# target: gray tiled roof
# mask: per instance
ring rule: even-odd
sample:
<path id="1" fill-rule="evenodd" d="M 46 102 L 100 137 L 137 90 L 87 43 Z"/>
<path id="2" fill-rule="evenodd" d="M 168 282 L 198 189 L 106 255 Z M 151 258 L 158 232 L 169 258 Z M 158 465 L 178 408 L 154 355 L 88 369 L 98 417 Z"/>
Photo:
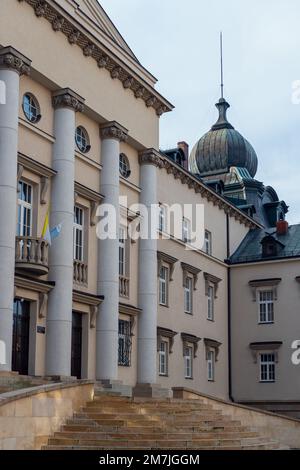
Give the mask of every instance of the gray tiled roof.
<path id="1" fill-rule="evenodd" d="M 252 230 L 248 233 L 235 252 L 230 258 L 230 263 L 235 263 L 257 261 L 264 259 L 278 259 L 288 257 L 300 257 L 300 224 L 290 226 L 286 235 L 276 235 L 276 229 L 263 230 L 265 229 L 256 229 Z M 279 242 L 285 246 L 281 249 L 280 249 L 277 256 L 270 258 L 262 258 L 262 249 L 261 240 L 267 235 L 271 235 Z"/>

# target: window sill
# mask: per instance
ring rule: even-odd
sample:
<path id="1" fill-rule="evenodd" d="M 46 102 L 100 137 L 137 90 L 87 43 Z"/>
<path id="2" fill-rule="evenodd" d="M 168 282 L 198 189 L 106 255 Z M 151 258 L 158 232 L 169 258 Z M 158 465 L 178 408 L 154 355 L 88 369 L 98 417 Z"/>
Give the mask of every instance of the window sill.
<path id="1" fill-rule="evenodd" d="M 159 305 L 160 307 L 169 308 L 169 305 L 167 304 L 163 304 L 159 303 Z"/>
<path id="2" fill-rule="evenodd" d="M 184 314 L 192 316 L 193 314 L 193 312 L 190 312 L 184 311 Z"/>
<path id="3" fill-rule="evenodd" d="M 167 374 L 159 374 L 159 377 L 166 377 L 166 378 L 170 376 Z"/>
<path id="4" fill-rule="evenodd" d="M 186 380 L 194 380 L 193 377 L 185 377 Z"/>
<path id="5" fill-rule="evenodd" d="M 258 322 L 259 325 L 272 325 L 276 322 L 272 321 L 267 322 L 269 321 L 267 321 L 265 322 Z"/>
<path id="6" fill-rule="evenodd" d="M 207 318 L 207 321 L 209 321 L 213 323 L 215 322 L 215 319 L 213 319 Z"/>
<path id="7" fill-rule="evenodd" d="M 207 378 L 208 382 L 213 383 L 215 382 L 215 379 L 208 379 Z"/>
<path id="8" fill-rule="evenodd" d="M 276 381 L 275 380 L 265 381 L 264 380 L 260 380 L 259 383 L 263 384 L 270 383 L 275 383 Z"/>
<path id="9" fill-rule="evenodd" d="M 120 364 L 119 362 L 118 367 L 126 367 L 127 368 L 131 367 L 131 364 L 126 365 L 128 364 Z"/>

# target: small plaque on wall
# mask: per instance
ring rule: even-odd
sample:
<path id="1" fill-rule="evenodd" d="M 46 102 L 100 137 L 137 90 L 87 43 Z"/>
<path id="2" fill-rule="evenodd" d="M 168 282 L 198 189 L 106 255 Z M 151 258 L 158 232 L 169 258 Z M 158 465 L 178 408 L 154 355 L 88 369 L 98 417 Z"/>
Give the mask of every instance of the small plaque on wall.
<path id="1" fill-rule="evenodd" d="M 45 330 L 46 330 L 44 326 L 39 326 L 38 324 L 37 329 L 37 333 L 44 334 L 45 334 Z"/>

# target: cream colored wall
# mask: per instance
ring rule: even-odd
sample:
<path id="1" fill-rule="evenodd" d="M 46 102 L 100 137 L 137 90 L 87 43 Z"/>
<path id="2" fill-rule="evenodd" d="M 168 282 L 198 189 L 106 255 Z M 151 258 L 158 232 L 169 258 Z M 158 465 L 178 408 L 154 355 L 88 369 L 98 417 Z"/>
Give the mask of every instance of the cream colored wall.
<path id="1" fill-rule="evenodd" d="M 261 263 L 232 267 L 231 271 L 232 283 L 232 357 L 233 395 L 236 401 L 256 401 L 264 400 L 271 401 L 282 400 L 286 401 L 291 400 L 299 401 L 300 373 L 300 366 L 293 365 L 291 361 L 292 350 L 291 345 L 294 340 L 300 339 L 300 333 L 296 326 L 299 322 L 300 285 L 295 281 L 295 277 L 300 275 L 300 260 L 292 261 L 281 260 L 277 262 Z M 278 297 L 274 305 L 274 324 L 258 324 L 258 303 L 253 301 L 251 289 L 248 284 L 249 280 L 266 279 L 271 278 L 283 278 L 277 287 Z M 259 363 L 255 364 L 249 348 L 249 342 L 282 341 L 283 343 L 279 350 L 279 362 L 276 366 L 276 383 L 259 383 Z"/>
<path id="2" fill-rule="evenodd" d="M 86 99 L 86 106 L 95 113 L 99 122 L 104 119 L 109 121 L 116 120 L 130 131 L 130 136 L 142 146 L 158 148 L 159 140 L 159 120 L 153 108 L 147 108 L 142 99 L 136 99 L 131 90 L 125 90 L 120 80 L 112 80 L 109 72 L 104 69 L 99 69 L 95 60 L 84 56 L 80 47 L 70 45 L 66 37 L 60 32 L 55 33 L 47 19 L 36 17 L 31 6 L 26 3 L 8 0 L 2 0 L 4 4 L 2 8 L 0 38 L 0 45 L 11 45 L 28 57 L 32 60 L 32 67 L 53 83 L 53 88 L 69 87 Z M 11 26 L 11 18 L 14 18 L 14 27 Z"/>

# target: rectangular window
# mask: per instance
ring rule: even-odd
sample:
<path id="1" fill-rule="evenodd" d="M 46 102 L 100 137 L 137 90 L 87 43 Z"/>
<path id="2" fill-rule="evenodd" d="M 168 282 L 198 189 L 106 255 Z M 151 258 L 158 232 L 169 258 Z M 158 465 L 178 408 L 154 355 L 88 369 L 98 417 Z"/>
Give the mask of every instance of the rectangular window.
<path id="1" fill-rule="evenodd" d="M 214 287 L 212 286 L 208 286 L 208 293 L 207 291 L 208 297 L 207 299 L 208 305 L 207 319 L 213 321 L 214 319 Z"/>
<path id="2" fill-rule="evenodd" d="M 185 347 L 184 350 L 184 364 L 185 378 L 192 378 L 193 374 L 193 348 L 191 347 Z"/>
<path id="3" fill-rule="evenodd" d="M 190 243 L 191 239 L 191 225 L 190 221 L 186 218 L 183 218 L 182 225 L 182 240 L 186 243 Z"/>
<path id="4" fill-rule="evenodd" d="M 184 309 L 185 313 L 187 313 L 191 314 L 192 312 L 192 301 L 193 283 L 193 279 L 187 276 L 186 276 L 185 280 L 184 291 Z"/>
<path id="5" fill-rule="evenodd" d="M 31 185 L 21 181 L 19 183 L 18 212 L 17 236 L 28 237 L 32 236 L 32 209 L 33 189 Z"/>
<path id="6" fill-rule="evenodd" d="M 74 210 L 74 217 L 73 234 L 74 254 L 73 252 L 74 260 L 75 260 L 83 262 L 84 258 L 84 210 L 81 208 L 75 205 Z"/>
<path id="7" fill-rule="evenodd" d="M 129 367 L 131 364 L 131 348 L 132 344 L 131 335 L 131 322 L 126 320 L 119 320 L 118 344 L 118 362 L 119 366 L 125 366 Z"/>
<path id="8" fill-rule="evenodd" d="M 273 291 L 260 291 L 259 294 L 259 323 L 273 323 L 274 321 L 274 302 Z"/>
<path id="9" fill-rule="evenodd" d="M 210 231 L 206 230 L 205 231 L 205 245 L 204 243 L 205 249 L 205 253 L 207 253 L 209 255 L 213 254 L 212 253 L 212 236 Z"/>
<path id="10" fill-rule="evenodd" d="M 166 207 L 162 205 L 160 205 L 159 210 L 159 231 L 161 232 L 165 232 L 166 230 Z"/>
<path id="11" fill-rule="evenodd" d="M 263 382 L 274 382 L 275 380 L 275 355 L 272 353 L 263 353 L 265 354 L 260 354 L 260 381 Z"/>
<path id="12" fill-rule="evenodd" d="M 167 293 L 168 285 L 168 270 L 169 269 L 164 266 L 163 265 L 160 269 L 159 274 L 159 303 L 166 306 L 167 305 L 168 297 Z"/>
<path id="13" fill-rule="evenodd" d="M 125 276 L 126 274 L 126 229 L 121 227 L 119 230 L 119 275 L 121 276 Z"/>
<path id="14" fill-rule="evenodd" d="M 215 355 L 214 351 L 208 351 L 207 356 L 207 375 L 208 381 L 214 381 L 215 371 Z"/>
<path id="15" fill-rule="evenodd" d="M 166 376 L 168 373 L 168 344 L 166 341 L 162 341 L 160 342 L 159 351 L 159 375 L 164 376 Z"/>

